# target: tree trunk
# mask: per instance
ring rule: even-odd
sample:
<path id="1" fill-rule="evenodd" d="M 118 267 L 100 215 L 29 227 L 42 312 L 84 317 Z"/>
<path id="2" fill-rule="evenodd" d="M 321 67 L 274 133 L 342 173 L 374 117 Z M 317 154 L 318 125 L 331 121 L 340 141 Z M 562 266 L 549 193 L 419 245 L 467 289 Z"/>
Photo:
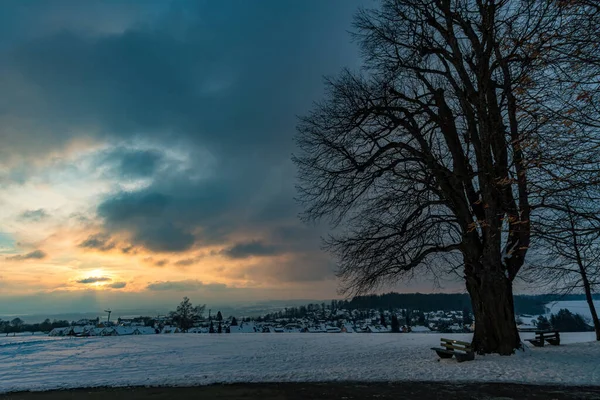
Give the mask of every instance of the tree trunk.
<path id="1" fill-rule="evenodd" d="M 584 265 L 584 261 L 579 248 L 579 241 L 578 241 L 575 223 L 572 214 L 569 214 L 570 222 L 571 236 L 573 240 L 573 247 L 575 250 L 576 259 L 579 270 L 581 276 L 585 294 L 592 317 L 593 322 L 596 335 L 596 340 L 600 342 L 600 324 L 593 300 L 590 283 L 588 279 L 586 266 Z"/>
<path id="2" fill-rule="evenodd" d="M 478 354 L 497 353 L 504 355 L 512 355 L 515 349 L 520 348 L 520 339 L 515 320 L 512 284 L 500 268 L 491 266 L 487 267 L 480 264 L 467 269 L 466 284 L 471 299 L 475 322 L 475 330 L 472 343 L 474 349 Z"/>
<path id="3" fill-rule="evenodd" d="M 590 284 L 587 278 L 587 274 L 584 269 L 582 272 L 583 283 L 586 297 L 592 317 L 593 322 L 596 335 L 596 340 L 600 342 L 600 322 L 593 300 L 593 296 L 592 296 Z"/>

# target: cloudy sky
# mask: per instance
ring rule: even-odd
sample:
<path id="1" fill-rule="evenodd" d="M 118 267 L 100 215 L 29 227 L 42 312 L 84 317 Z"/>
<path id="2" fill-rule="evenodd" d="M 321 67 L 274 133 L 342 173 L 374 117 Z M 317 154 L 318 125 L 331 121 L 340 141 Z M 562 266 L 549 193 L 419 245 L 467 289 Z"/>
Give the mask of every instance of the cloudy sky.
<path id="1" fill-rule="evenodd" d="M 300 208 L 294 201 L 295 168 L 290 160 L 297 115 L 304 114 L 323 93 L 323 76 L 337 73 L 343 67 L 358 68 L 358 53 L 348 34 L 359 0 L 157 1 L 3 1 L 0 7 L 0 312 L 67 311 L 89 308 L 155 306 L 170 303 L 186 294 L 199 302 L 234 302 L 297 298 L 333 298 L 336 292 L 333 261 L 319 249 L 319 238 L 326 227 L 305 226 L 296 218 Z"/>

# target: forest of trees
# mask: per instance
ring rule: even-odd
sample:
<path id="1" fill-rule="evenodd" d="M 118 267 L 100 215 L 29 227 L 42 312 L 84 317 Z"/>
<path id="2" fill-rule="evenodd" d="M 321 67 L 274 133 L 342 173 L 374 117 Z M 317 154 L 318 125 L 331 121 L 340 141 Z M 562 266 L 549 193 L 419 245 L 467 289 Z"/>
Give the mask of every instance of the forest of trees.
<path id="1" fill-rule="evenodd" d="M 53 320 L 47 319 L 40 323 L 32 323 L 34 324 L 25 323 L 22 319 L 17 317 L 9 321 L 0 319 L 0 333 L 11 334 L 9 333 L 30 332 L 48 332 L 55 328 L 69 327 L 71 324 L 68 320 Z"/>
<path id="2" fill-rule="evenodd" d="M 344 303 L 345 307 L 349 309 L 378 309 L 401 308 L 419 310 L 425 312 L 436 311 L 440 310 L 445 311 L 467 310 L 471 311 L 471 301 L 468 294 L 429 294 L 411 293 L 407 294 L 399 293 L 389 293 L 380 295 L 356 296 L 350 302 Z M 557 294 L 545 294 L 543 295 L 515 295 L 514 300 L 515 313 L 520 314 L 538 315 L 546 312 L 545 305 L 553 301 L 564 300 L 585 300 L 585 296 L 582 294 L 561 295 Z"/>

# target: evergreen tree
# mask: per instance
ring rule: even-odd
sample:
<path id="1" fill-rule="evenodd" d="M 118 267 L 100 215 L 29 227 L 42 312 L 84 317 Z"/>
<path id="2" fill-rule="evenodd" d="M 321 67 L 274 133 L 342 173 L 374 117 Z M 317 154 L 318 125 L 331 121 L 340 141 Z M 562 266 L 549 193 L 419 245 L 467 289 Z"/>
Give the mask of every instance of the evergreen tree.
<path id="1" fill-rule="evenodd" d="M 221 321 L 219 321 L 218 328 L 218 332 L 219 334 L 222 333 L 222 325 Z"/>
<path id="2" fill-rule="evenodd" d="M 237 326 L 238 324 L 238 323 L 235 317 L 232 317 L 231 326 Z"/>
<path id="3" fill-rule="evenodd" d="M 215 331 L 214 326 L 212 321 L 210 321 L 209 333 L 215 333 Z"/>
<path id="4" fill-rule="evenodd" d="M 222 314 L 219 310 L 216 317 L 217 321 L 222 321 L 223 319 Z"/>
<path id="5" fill-rule="evenodd" d="M 391 319 L 391 329 L 393 333 L 399 333 L 400 331 L 400 324 L 397 316 L 394 314 Z"/>
<path id="6" fill-rule="evenodd" d="M 387 327 L 387 325 L 384 314 L 382 312 L 380 315 L 380 323 L 382 326 Z"/>
<path id="7" fill-rule="evenodd" d="M 425 321 L 425 316 L 423 312 L 419 312 L 418 317 L 418 324 L 422 326 L 424 326 L 426 322 Z"/>
<path id="8" fill-rule="evenodd" d="M 473 321 L 470 310 L 470 309 L 466 307 L 464 308 L 463 309 L 463 325 L 468 326 L 472 325 Z"/>
<path id="9" fill-rule="evenodd" d="M 553 329 L 564 332 L 582 332 L 590 330 L 590 328 L 585 322 L 582 316 L 578 314 L 573 314 L 567 309 L 562 309 L 556 314 L 552 314 L 550 320 Z"/>

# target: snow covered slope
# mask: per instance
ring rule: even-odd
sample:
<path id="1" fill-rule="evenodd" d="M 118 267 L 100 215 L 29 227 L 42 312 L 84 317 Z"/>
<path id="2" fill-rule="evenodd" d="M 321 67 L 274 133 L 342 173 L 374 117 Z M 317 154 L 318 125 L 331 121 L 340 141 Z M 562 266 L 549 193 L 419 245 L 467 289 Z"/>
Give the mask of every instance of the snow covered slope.
<path id="1" fill-rule="evenodd" d="M 93 338 L 80 338 L 0 337 L 0 392 L 102 386 L 151 385 L 194 385 L 224 382 L 318 381 L 353 380 L 357 381 L 440 380 L 493 381 L 565 384 L 600 384 L 600 343 L 588 343 L 594 338 L 592 333 L 562 334 L 564 346 L 535 348 L 511 357 L 489 356 L 477 356 L 475 361 L 458 364 L 455 360 L 439 360 L 430 348 L 438 345 L 440 336 L 448 336 L 469 341 L 471 335 L 427 334 L 241 334 L 234 335 L 183 334 Z M 534 334 L 522 334 L 526 338 Z"/>
<path id="2" fill-rule="evenodd" d="M 571 312 L 575 314 L 579 314 L 590 321 L 591 321 L 591 313 L 588 305 L 586 301 L 582 300 L 578 300 L 574 301 L 560 301 L 548 303 L 544 306 L 550 310 L 547 314 L 548 319 L 551 314 L 556 314 L 561 309 L 567 309 Z M 594 300 L 594 304 L 597 310 L 600 310 L 600 300 Z"/>

